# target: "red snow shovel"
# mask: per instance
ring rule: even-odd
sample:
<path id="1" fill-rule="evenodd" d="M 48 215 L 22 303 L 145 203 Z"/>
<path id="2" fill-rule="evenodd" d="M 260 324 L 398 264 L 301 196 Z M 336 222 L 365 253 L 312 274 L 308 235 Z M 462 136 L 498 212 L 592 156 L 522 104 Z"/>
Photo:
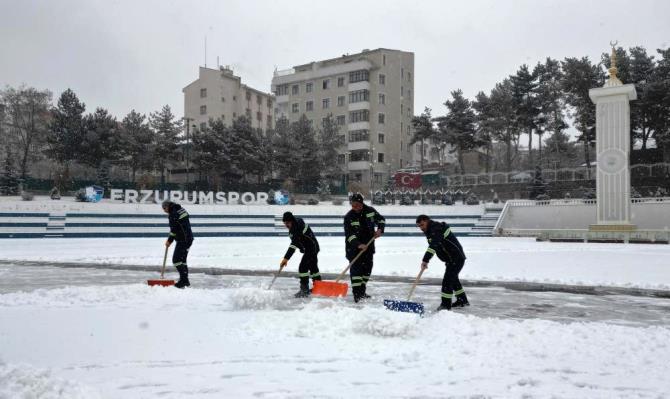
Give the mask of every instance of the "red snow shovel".
<path id="1" fill-rule="evenodd" d="M 164 274 L 166 266 L 166 261 L 168 252 L 168 248 L 166 245 L 161 274 L 161 278 L 159 279 L 151 279 L 147 280 L 148 285 L 151 286 L 173 286 L 175 283 L 175 281 L 170 279 L 164 279 Z"/>
<path id="2" fill-rule="evenodd" d="M 384 300 L 384 304 L 389 310 L 422 314 L 424 313 L 424 306 L 422 303 L 410 302 L 410 300 L 419 281 L 423 273 L 427 269 L 422 268 L 417 277 L 411 288 L 408 296 L 406 301 L 393 300 L 389 299 Z"/>
<path id="3" fill-rule="evenodd" d="M 348 288 L 348 284 L 339 282 L 350 268 L 367 249 L 374 240 L 376 238 L 372 238 L 366 245 L 366 248 L 361 250 L 357 255 L 339 275 L 335 282 L 327 281 L 314 281 L 313 284 L 312 295 L 331 297 L 343 297 L 347 295 Z"/>

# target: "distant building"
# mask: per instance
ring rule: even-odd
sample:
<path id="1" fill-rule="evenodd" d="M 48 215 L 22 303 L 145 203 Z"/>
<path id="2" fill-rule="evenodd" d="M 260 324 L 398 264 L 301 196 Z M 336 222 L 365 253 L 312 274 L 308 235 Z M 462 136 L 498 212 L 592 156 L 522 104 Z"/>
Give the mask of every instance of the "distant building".
<path id="1" fill-rule="evenodd" d="M 232 70 L 228 67 L 221 67 L 217 69 L 199 67 L 199 78 L 183 88 L 184 98 L 184 115 L 190 129 L 194 127 L 201 129 L 205 127 L 210 119 L 222 118 L 225 124 L 232 125 L 233 120 L 245 114 L 250 119 L 252 127 L 261 129 L 265 131 L 274 127 L 274 97 L 271 93 L 267 93 L 250 87 L 241 83 L 241 78 L 234 75 Z"/>
<path id="2" fill-rule="evenodd" d="M 331 114 L 339 126 L 344 145 L 340 149 L 339 162 L 344 172 L 343 181 L 360 183 L 365 189 L 382 187 L 393 171 L 411 165 L 413 153 L 409 144 L 412 136 L 411 121 L 414 110 L 414 53 L 380 48 L 373 50 L 364 50 L 360 53 L 296 66 L 289 70 L 275 72 L 271 87 L 277 99 L 276 117 L 286 116 L 291 122 L 297 121 L 303 114 L 312 121 L 315 128 L 319 128 L 324 118 Z"/>

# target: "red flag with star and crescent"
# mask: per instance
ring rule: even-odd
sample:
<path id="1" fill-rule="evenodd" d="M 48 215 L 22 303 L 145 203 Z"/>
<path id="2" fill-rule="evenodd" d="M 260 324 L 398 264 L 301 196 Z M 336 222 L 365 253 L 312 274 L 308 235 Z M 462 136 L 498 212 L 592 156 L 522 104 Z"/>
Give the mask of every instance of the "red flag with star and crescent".
<path id="1" fill-rule="evenodd" d="M 398 187 L 402 187 L 406 188 L 415 189 L 421 187 L 422 183 L 421 175 L 418 173 L 412 173 L 400 172 L 395 174 L 395 185 Z"/>

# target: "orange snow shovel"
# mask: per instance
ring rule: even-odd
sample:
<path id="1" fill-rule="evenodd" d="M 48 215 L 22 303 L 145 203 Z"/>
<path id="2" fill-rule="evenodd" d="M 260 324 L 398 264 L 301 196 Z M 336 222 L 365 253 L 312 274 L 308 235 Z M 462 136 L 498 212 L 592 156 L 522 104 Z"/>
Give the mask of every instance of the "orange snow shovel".
<path id="1" fill-rule="evenodd" d="M 343 297 L 347 295 L 348 288 L 348 284 L 339 282 L 350 268 L 367 249 L 374 240 L 376 238 L 372 238 L 366 245 L 366 248 L 361 250 L 353 260 L 346 267 L 340 274 L 335 282 L 327 281 L 314 281 L 313 284 L 312 295 L 331 297 Z"/>
<path id="2" fill-rule="evenodd" d="M 168 247 L 166 245 L 161 274 L 161 278 L 159 279 L 151 279 L 147 280 L 148 285 L 151 286 L 173 286 L 175 283 L 175 281 L 170 279 L 164 279 L 164 274 L 166 266 L 166 263 L 168 251 Z"/>

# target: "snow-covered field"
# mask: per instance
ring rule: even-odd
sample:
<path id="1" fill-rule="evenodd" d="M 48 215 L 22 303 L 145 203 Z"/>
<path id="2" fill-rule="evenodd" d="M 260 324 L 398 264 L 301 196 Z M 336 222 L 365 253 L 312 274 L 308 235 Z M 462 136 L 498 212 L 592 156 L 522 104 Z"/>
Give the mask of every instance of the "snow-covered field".
<path id="1" fill-rule="evenodd" d="M 557 243 L 537 242 L 528 238 L 491 238 L 465 237 L 460 239 L 468 258 L 460 277 L 465 279 L 509 281 L 519 281 L 664 289 L 670 289 L 670 245 L 636 244 Z M 137 265 L 161 265 L 163 253 L 163 240 L 153 238 L 86 239 L 14 239 L 0 240 L 0 259 L 14 260 L 65 261 L 108 264 Z M 189 265 L 193 267 L 210 267 L 275 271 L 290 241 L 283 237 L 227 238 L 197 238 L 189 256 Z M 377 243 L 374 274 L 381 275 L 415 276 L 427 245 L 423 237 L 382 237 Z M 343 255 L 344 242 L 342 237 L 320 237 L 321 251 L 318 262 L 322 271 L 339 273 L 348 263 Z M 434 258 L 424 276 L 441 278 L 445 268 Z M 297 271 L 299 253 L 289 263 L 289 270 Z"/>
<path id="2" fill-rule="evenodd" d="M 70 269 L 38 267 L 19 278 L 18 266 L 0 268 L 4 290 L 0 297 L 0 363 L 0 398 L 388 398 L 503 397 L 536 398 L 661 398 L 670 392 L 666 361 L 670 356 L 670 328 L 666 325 L 629 326 L 602 322 L 578 322 L 562 323 L 536 318 L 517 320 L 473 316 L 469 310 L 420 316 L 384 310 L 379 299 L 363 305 L 353 305 L 350 300 L 313 299 L 304 301 L 290 298 L 296 287 L 295 279 L 279 279 L 275 290 L 265 290 L 269 277 L 259 279 L 199 276 L 205 288 L 178 290 L 171 288 L 151 288 L 143 284 L 123 282 L 144 280 L 152 273 L 109 271 L 109 278 L 97 273 L 88 284 L 61 286 Z M 50 287 L 34 289 L 29 280 L 50 280 Z M 480 293 L 474 292 L 472 310 L 477 304 Z M 12 279 L 26 290 L 12 289 Z"/>

